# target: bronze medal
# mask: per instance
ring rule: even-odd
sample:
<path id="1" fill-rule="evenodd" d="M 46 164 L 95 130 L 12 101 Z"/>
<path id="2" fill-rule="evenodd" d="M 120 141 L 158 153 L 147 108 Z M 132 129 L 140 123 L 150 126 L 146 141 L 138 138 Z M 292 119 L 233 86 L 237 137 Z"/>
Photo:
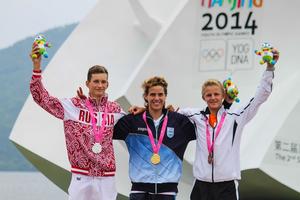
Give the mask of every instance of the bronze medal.
<path id="1" fill-rule="evenodd" d="M 155 153 L 154 153 L 151 158 L 151 163 L 155 165 L 160 163 L 160 158 L 159 154 Z"/>

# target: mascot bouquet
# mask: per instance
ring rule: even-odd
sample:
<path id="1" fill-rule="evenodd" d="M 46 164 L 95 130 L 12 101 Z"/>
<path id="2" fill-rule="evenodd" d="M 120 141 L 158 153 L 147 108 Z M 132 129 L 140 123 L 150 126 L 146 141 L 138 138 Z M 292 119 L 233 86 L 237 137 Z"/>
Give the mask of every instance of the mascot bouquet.
<path id="1" fill-rule="evenodd" d="M 232 81 L 230 77 L 228 79 L 224 80 L 223 85 L 224 88 L 227 93 L 228 96 L 236 102 L 238 102 L 236 103 L 240 102 L 239 98 L 237 97 L 239 92 L 237 87 L 236 86 Z"/>
<path id="2" fill-rule="evenodd" d="M 46 58 L 48 58 L 48 54 L 46 50 L 46 47 L 49 48 L 52 46 L 49 42 L 47 42 L 45 37 L 42 35 L 40 34 L 35 37 L 34 44 L 36 44 L 38 46 L 39 50 L 39 54 L 45 57 Z M 32 58 L 36 58 L 39 56 L 36 54 L 32 54 Z"/>
<path id="3" fill-rule="evenodd" d="M 261 64 L 268 63 L 273 65 L 277 62 L 273 59 L 273 54 L 272 49 L 273 51 L 273 46 L 269 45 L 271 44 L 265 42 L 261 45 L 261 49 L 259 50 L 255 50 L 255 54 L 261 56 L 261 59 L 259 63 Z"/>

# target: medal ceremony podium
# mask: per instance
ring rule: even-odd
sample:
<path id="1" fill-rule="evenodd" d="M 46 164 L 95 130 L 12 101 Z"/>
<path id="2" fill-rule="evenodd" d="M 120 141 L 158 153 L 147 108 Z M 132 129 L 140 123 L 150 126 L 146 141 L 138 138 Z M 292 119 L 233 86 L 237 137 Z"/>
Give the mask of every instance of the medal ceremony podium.
<path id="1" fill-rule="evenodd" d="M 201 85 L 208 78 L 224 80 L 231 76 L 239 89 L 239 103 L 234 103 L 233 107 L 246 104 L 254 95 L 265 66 L 259 64 L 259 58 L 254 52 L 262 42 L 268 42 L 281 51 L 281 56 L 276 66 L 273 91 L 267 102 L 263 104 L 255 117 L 246 127 L 243 133 L 241 147 L 241 161 L 242 179 L 240 183 L 240 194 L 242 199 L 300 199 L 300 136 L 297 123 L 300 117 L 300 94 L 298 90 L 300 83 L 300 71 L 297 58 L 300 30 L 300 23 L 294 23 L 295 15 L 300 16 L 298 12 L 300 2 L 296 0 L 285 1 L 279 0 L 236 0 L 230 1 L 216 0 L 100 0 L 91 12 L 82 20 L 53 57 L 43 73 L 43 81 L 50 94 L 60 98 L 75 96 L 78 86 L 84 87 L 88 68 L 96 64 L 105 65 L 109 72 L 109 87 L 108 92 L 110 100 L 117 100 L 126 111 L 131 105 L 143 105 L 142 91 L 141 87 L 143 80 L 152 76 L 164 76 L 169 84 L 167 103 L 179 107 L 195 107 L 204 108 L 205 105 L 201 97 Z M 33 102 L 29 95 L 21 111 L 9 138 L 18 149 L 32 164 L 61 189 L 67 192 L 71 174 L 66 150 L 62 120 L 55 119 Z M 128 176 L 128 153 L 125 144 L 119 141 L 114 141 L 114 146 L 117 165 L 117 179 L 118 199 L 127 199 L 131 185 Z M 195 140 L 188 145 L 183 162 L 183 173 L 179 186 L 178 200 L 188 200 L 194 182 L 192 168 L 195 152 Z"/>

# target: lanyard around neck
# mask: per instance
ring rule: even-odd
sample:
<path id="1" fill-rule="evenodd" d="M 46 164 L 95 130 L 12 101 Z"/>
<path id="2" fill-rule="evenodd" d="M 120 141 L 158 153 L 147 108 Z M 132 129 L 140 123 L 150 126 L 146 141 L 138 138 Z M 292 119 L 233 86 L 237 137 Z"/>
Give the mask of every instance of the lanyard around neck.
<path id="1" fill-rule="evenodd" d="M 97 129 L 96 120 L 94 114 L 93 109 L 91 105 L 91 104 L 87 98 L 86 101 L 86 105 L 90 113 L 91 119 L 93 130 L 95 141 L 96 143 L 100 143 L 101 139 L 102 140 L 107 116 L 108 113 L 107 108 L 107 103 L 105 104 L 105 108 L 104 115 L 102 119 L 101 128 L 99 129 Z"/>
<path id="2" fill-rule="evenodd" d="M 168 115 L 166 114 L 164 119 L 160 134 L 159 139 L 157 144 L 155 144 L 153 134 L 151 130 L 148 125 L 146 117 L 146 110 L 143 114 L 143 119 L 146 125 L 148 134 L 152 147 L 154 153 L 156 154 L 158 153 L 162 143 L 162 141 L 166 131 L 166 128 L 168 120 Z"/>
<path id="3" fill-rule="evenodd" d="M 212 139 L 212 143 L 211 140 L 211 135 L 209 131 L 209 123 L 207 118 L 206 120 L 206 137 L 208 152 L 211 153 L 212 153 L 214 149 L 214 145 L 215 141 L 219 134 L 224 122 L 226 116 L 226 112 L 222 112 L 224 113 L 222 114 L 220 122 L 217 127 L 215 138 Z"/>

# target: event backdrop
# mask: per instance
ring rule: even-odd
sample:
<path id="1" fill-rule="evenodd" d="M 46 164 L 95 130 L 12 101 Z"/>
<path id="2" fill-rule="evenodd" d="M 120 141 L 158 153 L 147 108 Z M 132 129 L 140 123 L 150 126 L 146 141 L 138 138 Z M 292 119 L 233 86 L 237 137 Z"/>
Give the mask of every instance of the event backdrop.
<path id="1" fill-rule="evenodd" d="M 110 99 L 118 101 L 125 110 L 131 105 L 143 105 L 141 85 L 143 80 L 154 75 L 164 76 L 169 83 L 168 102 L 178 107 L 204 107 L 200 92 L 201 84 L 208 78 L 226 79 L 230 76 L 238 86 L 240 91 L 239 97 L 241 101 L 233 106 L 244 105 L 254 94 L 265 66 L 259 64 L 260 58 L 254 54 L 254 49 L 259 49 L 262 42 L 269 42 L 281 51 L 280 60 L 276 66 L 273 92 L 267 102 L 262 106 L 257 115 L 246 127 L 243 134 L 241 148 L 241 157 L 242 179 L 240 186 L 242 199 L 299 199 L 300 195 L 300 137 L 297 124 L 300 114 L 300 94 L 298 90 L 300 70 L 297 57 L 300 31 L 300 25 L 297 19 L 300 2 L 296 0 L 284 1 L 280 0 L 147 0 L 100 0 L 90 13 L 75 29 L 54 56 L 43 73 L 43 82 L 51 94 L 61 98 L 74 96 L 78 86 L 84 86 L 87 69 L 94 64 L 102 64 L 108 68 L 110 85 L 109 92 Z M 66 191 L 70 176 L 62 123 L 37 106 L 29 96 L 21 111 L 13 129 L 10 138 L 25 157 L 29 160 L 53 182 Z M 117 164 L 117 185 L 120 200 L 129 194 L 130 182 L 128 178 L 128 154 L 123 142 L 114 141 Z M 178 200 L 187 200 L 193 184 L 192 166 L 195 150 L 195 142 L 191 142 L 185 154 L 183 176 L 180 183 Z"/>

